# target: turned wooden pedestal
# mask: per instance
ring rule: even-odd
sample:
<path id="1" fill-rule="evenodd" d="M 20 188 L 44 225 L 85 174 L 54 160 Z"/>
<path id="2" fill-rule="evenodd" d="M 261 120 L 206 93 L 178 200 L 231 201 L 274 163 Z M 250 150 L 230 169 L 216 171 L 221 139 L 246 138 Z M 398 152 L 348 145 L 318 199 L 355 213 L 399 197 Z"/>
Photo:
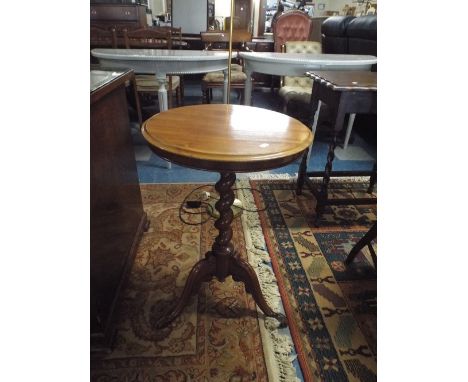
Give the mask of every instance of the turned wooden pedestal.
<path id="1" fill-rule="evenodd" d="M 232 276 L 235 281 L 242 281 L 245 285 L 246 291 L 252 295 L 257 304 L 267 317 L 275 317 L 283 325 L 287 324 L 284 315 L 274 312 L 268 305 L 261 291 L 258 279 L 253 268 L 244 260 L 239 257 L 231 241 L 232 235 L 231 223 L 233 219 L 231 207 L 234 201 L 233 187 L 237 172 L 261 171 L 283 166 L 299 158 L 312 142 L 314 136 L 309 129 L 299 121 L 282 114 L 263 109 L 246 106 L 218 104 L 216 105 L 199 105 L 177 108 L 155 115 L 143 124 L 142 133 L 154 152 L 163 158 L 187 167 L 219 172 L 220 179 L 215 186 L 220 198 L 215 206 L 220 215 L 214 224 L 219 232 L 210 251 L 205 254 L 205 258 L 196 263 L 188 277 L 182 294 L 177 302 L 157 323 L 156 327 L 164 327 L 179 315 L 187 303 L 191 295 L 198 292 L 202 282 L 209 281 L 214 277 L 223 282 L 227 276 Z"/>

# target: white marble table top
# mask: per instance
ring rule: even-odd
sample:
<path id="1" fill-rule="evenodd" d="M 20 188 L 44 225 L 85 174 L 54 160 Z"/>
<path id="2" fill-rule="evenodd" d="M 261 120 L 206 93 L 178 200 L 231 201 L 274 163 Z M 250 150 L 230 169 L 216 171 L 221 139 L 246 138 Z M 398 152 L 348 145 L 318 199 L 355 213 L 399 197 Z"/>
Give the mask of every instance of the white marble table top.
<path id="1" fill-rule="evenodd" d="M 154 49 L 114 49 L 96 48 L 91 51 L 93 56 L 99 58 L 120 60 L 153 61 L 191 61 L 201 59 L 206 61 L 224 59 L 228 59 L 228 52 L 197 50 L 176 50 Z"/>
<path id="2" fill-rule="evenodd" d="M 239 56 L 244 60 L 244 67 L 247 77 L 244 93 L 244 101 L 245 105 L 251 105 L 251 96 L 252 86 L 251 75 L 255 72 L 281 76 L 304 76 L 307 71 L 314 70 L 370 70 L 372 65 L 377 63 L 377 57 L 368 55 L 334 54 L 291 53 L 267 52 L 239 52 Z"/>
<path id="3" fill-rule="evenodd" d="M 370 65 L 377 63 L 377 57 L 369 55 L 336 54 L 323 54 L 301 53 L 290 53 L 268 52 L 239 52 L 239 56 L 249 61 L 270 63 L 297 64 L 301 63 L 313 65 L 317 64 L 325 66 L 334 66 L 338 65 L 343 66 Z"/>

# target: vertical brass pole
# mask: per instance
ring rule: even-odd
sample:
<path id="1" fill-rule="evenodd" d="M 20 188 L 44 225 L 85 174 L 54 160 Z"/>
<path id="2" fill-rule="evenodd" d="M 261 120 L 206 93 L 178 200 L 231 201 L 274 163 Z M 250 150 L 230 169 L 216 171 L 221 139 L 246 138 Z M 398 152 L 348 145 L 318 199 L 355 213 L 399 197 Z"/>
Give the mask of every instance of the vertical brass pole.
<path id="1" fill-rule="evenodd" d="M 231 70 L 232 48 L 233 31 L 234 17 L 234 4 L 235 0 L 231 0 L 230 21 L 229 39 L 229 43 L 228 66 L 228 79 L 227 100 L 227 104 L 230 104 L 231 82 Z"/>

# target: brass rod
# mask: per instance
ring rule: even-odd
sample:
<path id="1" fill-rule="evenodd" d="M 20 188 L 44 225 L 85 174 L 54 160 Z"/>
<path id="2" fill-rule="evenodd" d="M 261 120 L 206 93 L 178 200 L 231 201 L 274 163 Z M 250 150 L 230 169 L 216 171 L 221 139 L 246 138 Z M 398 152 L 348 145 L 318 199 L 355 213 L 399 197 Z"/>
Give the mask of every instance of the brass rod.
<path id="1" fill-rule="evenodd" d="M 227 104 L 230 104 L 231 82 L 231 70 L 232 48 L 233 31 L 234 17 L 234 1 L 236 0 L 231 0 L 230 20 L 229 41 L 229 46 L 228 51 L 229 49 L 228 60 L 228 76 L 227 97 Z"/>

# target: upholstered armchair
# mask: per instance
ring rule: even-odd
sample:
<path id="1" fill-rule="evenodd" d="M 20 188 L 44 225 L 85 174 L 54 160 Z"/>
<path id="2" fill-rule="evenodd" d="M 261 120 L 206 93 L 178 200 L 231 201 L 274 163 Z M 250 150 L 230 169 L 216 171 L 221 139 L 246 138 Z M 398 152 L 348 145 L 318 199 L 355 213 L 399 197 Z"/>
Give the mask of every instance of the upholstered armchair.
<path id="1" fill-rule="evenodd" d="M 305 76 L 286 76 L 282 78 L 279 93 L 280 96 L 283 100 L 283 110 L 286 114 L 288 102 L 292 101 L 296 101 L 308 104 L 310 100 L 312 89 L 313 80 Z M 305 53 L 320 54 L 322 51 L 320 42 L 310 41 L 287 41 L 282 48 L 282 52 L 295 53 Z"/>
<path id="2" fill-rule="evenodd" d="M 308 41 L 312 30 L 312 20 L 305 12 L 297 10 L 293 10 L 280 14 L 272 23 L 274 46 L 274 52 L 282 52 L 282 46 L 288 41 Z M 273 76 L 271 87 L 272 90 L 277 87 L 279 82 L 278 77 Z"/>
<path id="3" fill-rule="evenodd" d="M 312 30 L 312 20 L 305 12 L 294 10 L 293 11 L 289 11 L 282 14 L 276 19 L 273 25 L 274 48 L 275 52 L 281 52 L 281 46 L 288 41 L 308 41 Z"/>

